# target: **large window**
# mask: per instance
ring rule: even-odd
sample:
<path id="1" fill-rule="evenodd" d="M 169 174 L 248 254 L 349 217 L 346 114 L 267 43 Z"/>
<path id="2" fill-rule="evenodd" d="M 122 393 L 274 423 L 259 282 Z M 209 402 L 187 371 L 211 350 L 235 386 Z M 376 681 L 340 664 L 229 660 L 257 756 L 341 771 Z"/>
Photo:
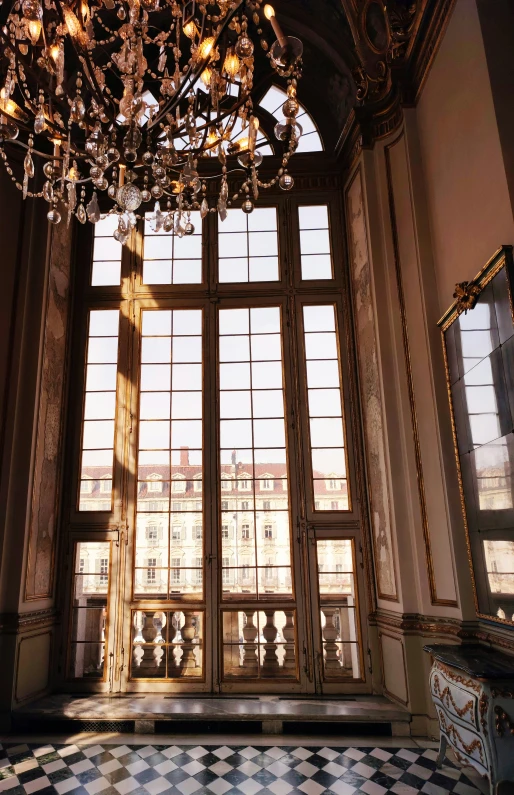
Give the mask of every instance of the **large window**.
<path id="1" fill-rule="evenodd" d="M 341 330 L 347 322 L 340 241 L 333 223 L 339 210 L 336 203 L 275 194 L 272 202 L 248 215 L 231 206 L 224 222 L 214 213 L 182 219 L 187 228 L 162 227 L 158 208 L 147 209 L 123 252 L 106 244 L 110 218 L 96 228 L 90 281 L 84 293 L 87 327 L 78 331 L 85 361 L 79 476 L 73 484 L 78 501 L 72 513 L 73 537 L 77 539 L 74 620 L 68 671 L 75 678 L 102 678 L 110 626 L 113 654 L 113 675 L 139 682 L 171 681 L 191 689 L 252 687 L 301 692 L 364 679 L 355 552 L 360 518 L 353 504 L 352 434 L 348 421 L 348 353 L 341 344 Z M 79 587 L 94 565 L 94 594 L 84 600 Z M 117 573 L 111 578 L 111 553 Z"/>

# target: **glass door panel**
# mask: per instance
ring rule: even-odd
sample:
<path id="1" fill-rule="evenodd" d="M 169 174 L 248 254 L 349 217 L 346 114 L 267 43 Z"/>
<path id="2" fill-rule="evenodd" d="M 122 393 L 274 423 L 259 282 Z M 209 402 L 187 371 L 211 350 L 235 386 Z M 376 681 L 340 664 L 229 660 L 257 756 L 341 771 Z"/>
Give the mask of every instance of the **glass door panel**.
<path id="1" fill-rule="evenodd" d="M 131 658 L 130 675 L 132 679 L 191 680 L 204 678 L 204 618 L 205 589 L 203 454 L 203 313 L 201 309 L 143 309 L 142 314 L 139 376 L 139 427 L 137 457 L 137 489 L 133 589 L 133 597 L 138 608 L 131 612 Z M 162 601 L 162 608 L 155 609 L 151 604 Z"/>

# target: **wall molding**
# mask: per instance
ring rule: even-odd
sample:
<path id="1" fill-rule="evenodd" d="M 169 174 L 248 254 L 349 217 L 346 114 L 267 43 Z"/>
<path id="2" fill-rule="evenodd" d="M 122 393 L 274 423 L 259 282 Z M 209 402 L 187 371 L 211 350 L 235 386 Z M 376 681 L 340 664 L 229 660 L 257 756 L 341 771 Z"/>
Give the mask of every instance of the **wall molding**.
<path id="1" fill-rule="evenodd" d="M 397 613 L 380 609 L 369 615 L 368 620 L 370 626 L 393 631 L 405 636 L 440 636 L 446 639 L 464 643 L 478 643 L 486 645 L 514 654 L 514 632 L 501 626 L 492 625 L 485 621 L 462 621 L 455 618 L 425 615 L 417 613 Z"/>
<path id="2" fill-rule="evenodd" d="M 53 607 L 45 609 L 21 613 L 7 612 L 0 614 L 0 635 L 16 635 L 25 632 L 48 627 L 57 624 L 59 619 L 59 614 Z"/>

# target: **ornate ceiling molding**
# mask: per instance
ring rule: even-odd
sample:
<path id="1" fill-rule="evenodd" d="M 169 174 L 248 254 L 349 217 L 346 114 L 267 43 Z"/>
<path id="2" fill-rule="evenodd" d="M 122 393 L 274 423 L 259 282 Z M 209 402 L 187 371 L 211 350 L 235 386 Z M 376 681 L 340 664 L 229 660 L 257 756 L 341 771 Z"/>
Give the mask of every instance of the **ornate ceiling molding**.
<path id="1" fill-rule="evenodd" d="M 387 0 L 341 0 L 352 33 L 358 64 L 353 66 L 352 72 L 356 87 L 356 104 L 338 141 L 337 152 L 349 167 L 359 152 L 359 147 L 371 148 L 375 141 L 393 132 L 402 122 L 402 107 L 415 105 L 418 99 L 454 6 L 456 0 Z"/>

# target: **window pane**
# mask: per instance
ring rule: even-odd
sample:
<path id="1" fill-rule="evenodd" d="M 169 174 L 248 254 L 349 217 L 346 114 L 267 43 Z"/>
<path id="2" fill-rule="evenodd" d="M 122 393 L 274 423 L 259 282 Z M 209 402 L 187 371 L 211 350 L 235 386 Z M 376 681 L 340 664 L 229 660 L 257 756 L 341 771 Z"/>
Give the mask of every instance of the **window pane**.
<path id="1" fill-rule="evenodd" d="M 281 327 L 279 307 L 258 307 L 248 310 L 219 310 L 220 384 L 220 480 L 222 563 L 221 571 L 223 599 L 269 599 L 276 593 L 282 598 L 292 598 L 290 526 L 287 479 Z M 226 364 L 227 359 L 235 362 L 242 359 L 240 363 Z"/>
<path id="2" fill-rule="evenodd" d="M 307 376 L 309 425 L 310 435 L 309 442 L 312 470 L 312 498 L 314 511 L 341 511 L 349 509 L 348 486 L 346 475 L 346 461 L 341 384 L 336 331 L 335 306 L 330 304 L 316 306 L 310 305 L 303 306 L 305 353 Z"/>
<path id="3" fill-rule="evenodd" d="M 358 624 L 357 599 L 354 565 L 354 556 L 353 539 L 324 540 L 316 541 L 317 554 L 319 598 L 321 603 L 321 627 L 323 654 L 323 676 L 326 681 L 346 679 L 361 679 L 361 663 L 360 636 Z"/>
<path id="4" fill-rule="evenodd" d="M 219 283 L 233 283 L 279 281 L 277 215 L 275 208 L 257 208 L 249 215 L 245 215 L 238 209 L 229 209 L 227 219 L 218 224 Z"/>
<path id="5" fill-rule="evenodd" d="M 102 679 L 104 675 L 106 652 L 106 631 L 108 615 L 108 603 L 110 568 L 110 542 L 80 542 L 76 544 L 75 550 L 72 589 L 72 620 L 70 638 L 69 675 L 73 678 Z"/>
<path id="6" fill-rule="evenodd" d="M 113 232 L 117 227 L 117 215 L 108 216 L 94 225 L 93 259 L 91 285 L 100 286 L 119 285 L 121 277 L 121 267 L 122 247 L 120 243 L 113 238 Z"/>
<path id="7" fill-rule="evenodd" d="M 333 279 L 329 230 L 328 209 L 326 205 L 299 207 L 300 244 L 302 276 L 302 280 L 325 279 Z"/>
<path id="8" fill-rule="evenodd" d="M 86 355 L 86 382 L 81 447 L 81 464 L 79 494 L 79 511 L 112 511 L 112 488 L 114 449 L 118 344 L 119 310 L 91 310 L 89 314 L 89 331 Z"/>
<path id="9" fill-rule="evenodd" d="M 136 538 L 134 588 L 135 598 L 201 600 L 203 596 L 203 462 L 202 416 L 203 410 L 202 367 L 200 363 L 202 358 L 202 311 L 198 310 L 143 310 L 142 329 L 142 361 L 167 360 L 167 364 L 142 364 L 141 369 Z M 141 677 L 161 676 L 165 678 L 200 675 L 192 669 L 201 669 L 201 653 L 198 649 L 170 646 L 167 652 L 161 641 L 156 641 L 144 621 L 134 640 L 133 675 Z M 165 623 L 163 616 L 169 618 L 170 645 L 182 625 L 198 616 L 198 612 L 166 614 L 154 613 L 162 633 Z M 180 661 L 182 650 L 189 658 L 189 663 L 183 666 Z M 145 659 L 151 653 L 151 666 L 145 670 Z M 156 665 L 155 650 L 164 652 Z M 195 655 L 198 650 L 200 656 L 198 665 Z"/>
<path id="10" fill-rule="evenodd" d="M 224 678 L 228 679 L 241 678 L 254 680 L 279 679 L 295 680 L 297 676 L 297 654 L 295 640 L 296 611 L 292 610 L 257 610 L 250 607 L 242 611 L 223 611 L 222 626 L 223 648 L 222 653 Z M 255 584 L 252 569 L 247 566 L 227 573 L 227 585 L 240 585 L 244 592 L 255 593 Z M 282 575 L 287 577 L 287 573 L 269 568 L 259 571 L 263 584 L 278 581 Z"/>
<path id="11" fill-rule="evenodd" d="M 193 234 L 179 237 L 174 231 L 166 234 L 162 228 L 158 233 L 153 231 L 152 226 L 153 213 L 147 212 L 145 216 L 143 266 L 143 284 L 200 284 L 202 280 L 202 221 L 199 211 L 189 213 L 188 218 L 194 228 Z"/>

